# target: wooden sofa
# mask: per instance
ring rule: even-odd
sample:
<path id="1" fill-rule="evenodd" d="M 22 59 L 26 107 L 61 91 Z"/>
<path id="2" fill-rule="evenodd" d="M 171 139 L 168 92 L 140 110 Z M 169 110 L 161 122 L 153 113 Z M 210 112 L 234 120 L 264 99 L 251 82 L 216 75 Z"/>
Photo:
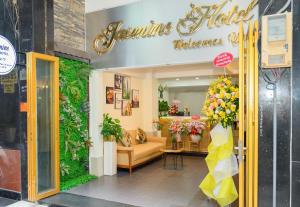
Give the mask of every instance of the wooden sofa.
<path id="1" fill-rule="evenodd" d="M 117 162 L 118 168 L 121 168 L 128 169 L 131 176 L 132 170 L 133 168 L 137 166 L 145 163 L 158 157 L 162 155 L 164 153 L 160 150 L 166 148 L 166 138 L 164 137 L 157 137 L 149 135 L 147 135 L 147 142 L 143 144 L 138 144 L 136 140 L 137 131 L 136 130 L 132 130 L 128 131 L 131 136 L 132 140 L 132 146 L 130 147 L 125 147 L 120 144 L 118 144 L 117 151 Z"/>

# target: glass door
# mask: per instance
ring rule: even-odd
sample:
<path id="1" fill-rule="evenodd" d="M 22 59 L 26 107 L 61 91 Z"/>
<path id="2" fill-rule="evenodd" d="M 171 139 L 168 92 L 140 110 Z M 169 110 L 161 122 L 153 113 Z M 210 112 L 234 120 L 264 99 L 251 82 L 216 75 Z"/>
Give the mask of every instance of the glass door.
<path id="1" fill-rule="evenodd" d="M 35 53 L 27 53 L 27 93 L 28 111 L 27 115 L 28 127 L 28 194 L 29 200 L 34 201 L 53 195 L 59 192 L 59 126 L 59 73 L 58 58 L 51 56 Z"/>
<path id="2" fill-rule="evenodd" d="M 258 51 L 257 47 L 258 35 L 258 21 L 248 24 L 248 33 L 245 35 L 242 22 L 240 25 L 239 36 L 239 83 L 240 89 L 239 128 L 239 146 L 236 147 L 239 151 L 238 155 L 239 159 L 239 207 L 257 207 L 258 185 Z"/>

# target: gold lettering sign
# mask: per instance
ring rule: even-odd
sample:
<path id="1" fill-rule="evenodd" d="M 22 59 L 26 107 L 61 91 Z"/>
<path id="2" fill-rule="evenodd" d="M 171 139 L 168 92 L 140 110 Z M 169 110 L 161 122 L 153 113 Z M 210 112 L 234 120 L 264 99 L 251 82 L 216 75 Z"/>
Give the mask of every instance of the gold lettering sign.
<path id="1" fill-rule="evenodd" d="M 109 24 L 107 28 L 100 34 L 96 36 L 93 46 L 98 55 L 101 55 L 106 53 L 112 49 L 118 40 L 119 41 L 130 39 L 134 39 L 147 38 L 158 36 L 168 35 L 171 33 L 172 29 L 172 23 L 170 22 L 166 24 L 160 23 L 156 23 L 152 20 L 149 25 L 133 28 L 121 29 L 123 24 L 122 21 L 118 21 L 120 22 L 114 22 Z"/>
<path id="2" fill-rule="evenodd" d="M 238 5 L 233 6 L 230 11 L 226 13 L 222 12 L 224 8 L 231 0 L 223 0 L 220 4 L 204 5 L 197 6 L 191 3 L 191 11 L 183 19 L 179 19 L 176 29 L 179 34 L 184 36 L 191 35 L 198 31 L 206 23 L 208 28 L 220 27 L 224 25 L 238 24 L 240 22 L 246 22 L 252 19 L 254 15 L 250 16 L 250 13 L 255 7 L 258 3 L 258 0 L 252 0 L 247 9 L 245 10 L 240 10 Z"/>
<path id="3" fill-rule="evenodd" d="M 258 0 L 252 0 L 246 9 L 240 9 L 238 5 L 234 5 L 229 11 L 224 11 L 224 8 L 227 8 L 232 0 L 222 0 L 221 2 L 209 5 L 197 5 L 191 4 L 191 11 L 187 13 L 185 17 L 181 19 L 179 19 L 176 27 L 177 33 L 181 36 L 188 36 L 194 34 L 206 25 L 208 29 L 217 28 L 224 26 L 228 26 L 233 24 L 237 24 L 241 22 L 246 22 L 252 19 L 254 15 L 251 13 L 258 4 Z M 138 39 L 156 37 L 168 35 L 172 32 L 173 26 L 171 22 L 166 23 L 156 23 L 152 20 L 148 25 L 136 27 L 123 28 L 123 21 L 111 22 L 94 40 L 93 46 L 98 55 L 102 55 L 109 52 L 114 47 L 117 42 L 132 39 Z M 196 48 L 211 47 L 223 45 L 223 39 L 213 38 L 212 39 L 195 41 L 191 39 L 187 40 L 180 39 L 173 41 L 174 48 L 179 50 Z M 228 35 L 228 41 L 235 47 L 238 43 L 238 35 L 235 31 Z"/>
<path id="4" fill-rule="evenodd" d="M 233 46 L 237 46 L 239 41 L 239 36 L 237 32 L 233 32 L 228 35 L 228 40 Z"/>
<path id="5" fill-rule="evenodd" d="M 215 38 L 217 39 L 202 40 L 198 41 L 194 41 L 191 39 L 187 40 L 189 41 L 179 40 L 174 40 L 173 43 L 175 49 L 180 49 L 178 50 L 185 49 L 191 49 L 207 47 L 211 47 L 216 46 L 223 45 L 223 40 L 221 39 L 219 39 Z"/>

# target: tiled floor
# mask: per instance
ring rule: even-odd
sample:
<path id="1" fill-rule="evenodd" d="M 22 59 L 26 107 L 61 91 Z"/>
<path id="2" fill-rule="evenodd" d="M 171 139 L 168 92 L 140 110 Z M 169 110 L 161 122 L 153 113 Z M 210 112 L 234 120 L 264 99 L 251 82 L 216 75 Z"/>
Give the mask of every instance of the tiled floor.
<path id="1" fill-rule="evenodd" d="M 49 204 L 51 204 L 50 207 L 133 207 L 135 206 L 120 203 L 111 201 L 107 201 L 102 199 L 98 199 L 74 194 L 65 193 L 61 193 L 59 194 L 43 200 L 41 202 Z"/>
<path id="2" fill-rule="evenodd" d="M 17 201 L 5 198 L 0 197 L 0 207 L 8 206 L 9 205 L 17 202 Z"/>
<path id="3" fill-rule="evenodd" d="M 143 207 L 217 207 L 217 204 L 213 201 L 209 201 L 199 189 L 198 186 L 207 173 L 207 168 L 204 159 L 199 157 L 184 156 L 184 170 L 179 170 L 163 169 L 162 160 L 157 160 L 151 163 L 137 169 L 133 173 L 130 177 L 127 171 L 121 171 L 115 176 L 105 176 L 86 184 L 70 190 L 68 193 L 76 194 L 91 197 Z"/>
<path id="4" fill-rule="evenodd" d="M 17 202 L 13 204 L 6 206 L 9 207 L 46 207 L 45 205 L 41 205 L 28 202 L 22 201 L 18 201 L 20 202 Z"/>

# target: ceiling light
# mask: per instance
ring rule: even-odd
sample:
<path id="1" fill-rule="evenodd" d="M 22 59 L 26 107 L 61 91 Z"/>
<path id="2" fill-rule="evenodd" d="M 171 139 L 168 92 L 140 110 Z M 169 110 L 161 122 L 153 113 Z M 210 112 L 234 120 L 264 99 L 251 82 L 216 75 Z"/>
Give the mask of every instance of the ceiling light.
<path id="1" fill-rule="evenodd" d="M 181 79 L 177 78 L 176 77 L 176 81 L 179 81 Z"/>
<path id="2" fill-rule="evenodd" d="M 194 78 L 197 80 L 199 80 L 199 77 Z"/>

